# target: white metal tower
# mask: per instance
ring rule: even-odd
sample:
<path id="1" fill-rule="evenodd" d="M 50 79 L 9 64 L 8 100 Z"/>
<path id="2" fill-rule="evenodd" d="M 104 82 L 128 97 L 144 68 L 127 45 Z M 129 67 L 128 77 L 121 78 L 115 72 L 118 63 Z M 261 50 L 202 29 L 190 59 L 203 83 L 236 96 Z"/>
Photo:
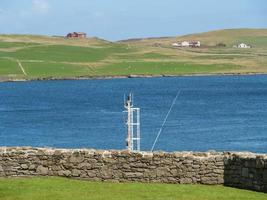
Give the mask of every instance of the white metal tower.
<path id="1" fill-rule="evenodd" d="M 133 105 L 133 95 L 130 93 L 125 101 L 125 98 L 124 101 L 124 106 L 126 110 L 124 111 L 127 113 L 127 117 L 126 121 L 127 129 L 126 148 L 130 151 L 140 151 L 140 139 L 141 141 L 140 134 L 140 108 L 134 108 Z"/>

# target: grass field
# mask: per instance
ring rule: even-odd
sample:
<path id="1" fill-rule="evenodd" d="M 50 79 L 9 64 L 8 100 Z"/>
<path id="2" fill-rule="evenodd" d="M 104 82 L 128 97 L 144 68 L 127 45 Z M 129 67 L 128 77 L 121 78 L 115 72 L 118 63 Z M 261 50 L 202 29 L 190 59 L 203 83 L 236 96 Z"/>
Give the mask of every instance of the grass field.
<path id="1" fill-rule="evenodd" d="M 13 60 L 6 59 L 0 58 L 1 67 L 0 68 L 0 74 L 3 75 L 20 75 L 22 74 L 21 71 L 17 65 L 17 62 Z"/>
<path id="2" fill-rule="evenodd" d="M 219 186 L 187 185 L 150 184 L 132 183 L 111 183 L 91 182 L 58 178 L 16 178 L 6 179 L 0 178 L 0 200 L 74 200 L 127 200 L 175 200 L 173 199 L 182 200 L 263 200 L 267 199 L 267 195 L 266 194 L 243 190 Z"/>
<path id="3" fill-rule="evenodd" d="M 110 42 L 96 38 L 80 39 L 67 39 L 60 37 L 33 36 L 31 35 L 0 35 L 0 77 L 7 77 L 11 79 L 62 78 L 70 78 L 82 76 L 89 77 L 97 76 L 160 75 L 209 74 L 232 73 L 267 73 L 267 29 L 236 29 L 234 30 L 228 30 L 214 31 L 205 33 L 188 35 L 179 37 L 140 39 L 116 42 Z M 199 48 L 180 48 L 176 49 L 171 47 L 171 43 L 184 40 L 198 40 L 202 42 L 203 47 Z M 253 45 L 253 49 L 238 49 L 232 48 L 233 45 L 242 42 Z M 219 43 L 223 43 L 227 45 L 226 47 L 215 47 Z"/>

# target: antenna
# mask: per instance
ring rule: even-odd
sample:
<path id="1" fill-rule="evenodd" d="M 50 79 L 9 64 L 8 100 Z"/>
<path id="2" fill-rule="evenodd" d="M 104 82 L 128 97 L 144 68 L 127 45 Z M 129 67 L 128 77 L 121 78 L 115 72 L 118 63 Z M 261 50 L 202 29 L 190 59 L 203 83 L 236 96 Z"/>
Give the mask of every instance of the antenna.
<path id="1" fill-rule="evenodd" d="M 141 141 L 140 134 L 140 108 L 134 108 L 133 105 L 133 95 L 131 92 L 126 99 L 124 97 L 124 108 L 127 110 L 123 111 L 127 113 L 127 119 L 126 121 L 127 129 L 126 148 L 127 149 L 130 151 L 140 151 L 140 139 Z"/>

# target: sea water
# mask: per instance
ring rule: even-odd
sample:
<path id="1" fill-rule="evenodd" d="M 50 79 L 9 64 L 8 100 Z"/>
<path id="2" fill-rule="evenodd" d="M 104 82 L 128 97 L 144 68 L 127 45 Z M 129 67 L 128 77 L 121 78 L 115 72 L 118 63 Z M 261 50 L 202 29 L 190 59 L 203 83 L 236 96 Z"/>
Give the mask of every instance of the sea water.
<path id="1" fill-rule="evenodd" d="M 158 141 L 155 146 L 155 150 L 174 151 L 205 151 L 209 150 L 226 151 L 240 151 L 267 152 L 267 76 L 263 75 L 253 76 L 214 76 L 192 77 L 152 78 L 116 79 L 102 80 L 75 80 L 53 81 L 9 82 L 0 83 L 0 146 L 24 146 L 70 148 L 125 149 L 126 130 L 125 126 L 123 96 L 131 91 L 134 95 L 134 105 L 141 108 L 141 150 L 150 150 L 166 115 L 178 90 L 180 94 L 172 109 Z"/>

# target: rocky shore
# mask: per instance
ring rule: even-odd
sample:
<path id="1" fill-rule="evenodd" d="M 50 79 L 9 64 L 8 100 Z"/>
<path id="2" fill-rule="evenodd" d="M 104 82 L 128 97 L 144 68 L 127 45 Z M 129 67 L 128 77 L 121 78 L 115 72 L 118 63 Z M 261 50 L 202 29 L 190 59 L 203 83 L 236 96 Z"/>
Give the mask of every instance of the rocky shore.
<path id="1" fill-rule="evenodd" d="M 259 73 L 251 72 L 247 72 L 245 73 L 222 73 L 202 74 L 191 74 L 171 75 L 167 75 L 163 74 L 155 75 L 141 75 L 143 74 L 137 75 L 124 75 L 104 76 L 84 76 L 64 77 L 50 77 L 30 78 L 32 79 L 24 78 L 5 77 L 1 77 L 0 75 L 0 82 L 15 82 L 34 81 L 39 81 L 58 80 L 81 80 L 100 79 L 114 79 L 133 78 L 144 78 L 163 77 L 189 77 L 208 76 L 241 76 L 260 75 L 267 75 L 267 73 Z"/>

